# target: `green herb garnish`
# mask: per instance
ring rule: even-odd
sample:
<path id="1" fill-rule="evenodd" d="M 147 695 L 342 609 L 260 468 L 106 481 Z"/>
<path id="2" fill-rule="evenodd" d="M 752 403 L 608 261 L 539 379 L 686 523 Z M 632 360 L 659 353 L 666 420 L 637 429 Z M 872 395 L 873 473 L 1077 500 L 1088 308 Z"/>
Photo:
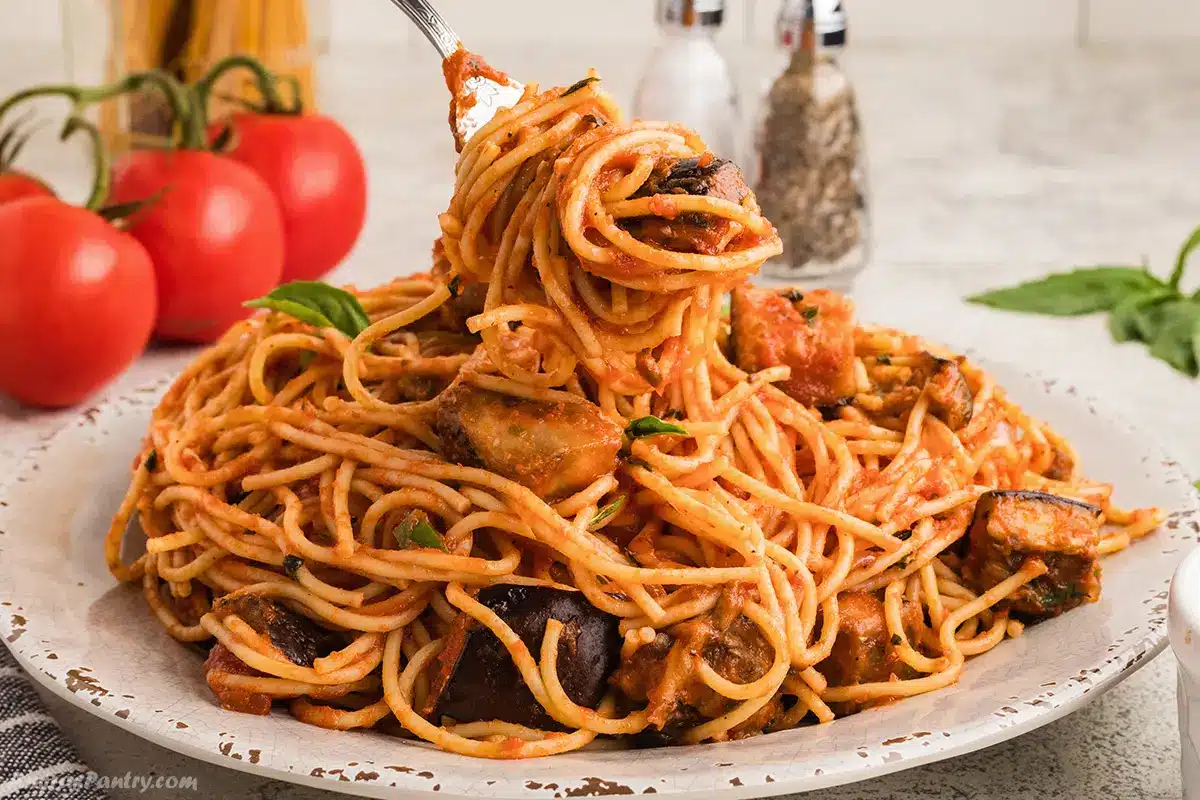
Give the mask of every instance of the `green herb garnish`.
<path id="1" fill-rule="evenodd" d="M 1053 587 L 1044 592 L 1041 596 L 1042 604 L 1047 607 L 1053 607 L 1061 605 L 1072 599 L 1077 599 L 1085 597 L 1086 593 L 1079 591 L 1077 584 L 1073 583 L 1063 587 Z"/>
<path id="2" fill-rule="evenodd" d="M 596 529 L 619 512 L 624 507 L 627 497 L 622 495 L 615 500 L 599 509 L 592 519 L 589 524 L 589 529 Z"/>
<path id="3" fill-rule="evenodd" d="M 1102 312 L 1109 312 L 1108 326 L 1115 342 L 1140 341 L 1148 346 L 1150 354 L 1180 372 L 1193 377 L 1200 375 L 1200 292 L 1185 296 L 1180 286 L 1190 255 L 1200 244 L 1200 230 L 1198 226 L 1180 248 L 1170 277 L 1165 282 L 1144 267 L 1124 266 L 1100 266 L 1078 269 L 969 297 L 967 301 L 1005 310 L 1054 316 L 1074 316 Z"/>
<path id="4" fill-rule="evenodd" d="M 147 455 L 144 464 L 147 471 L 152 472 L 156 469 L 158 461 L 158 456 L 155 449 L 151 449 Z"/>
<path id="5" fill-rule="evenodd" d="M 278 287 L 263 297 L 245 302 L 244 306 L 252 308 L 265 308 L 292 316 L 301 321 L 319 328 L 334 327 L 351 338 L 355 338 L 370 325 L 370 319 L 355 296 L 341 289 L 322 282 L 308 281 L 295 281 Z"/>
<path id="6" fill-rule="evenodd" d="M 598 82 L 599 78 L 594 76 L 590 76 L 576 82 L 566 89 L 561 96 L 565 97 L 584 88 L 586 86 L 594 82 Z"/>
<path id="7" fill-rule="evenodd" d="M 804 298 L 804 294 L 802 291 L 793 288 L 786 291 L 783 296 L 792 303 L 802 302 Z"/>
<path id="8" fill-rule="evenodd" d="M 899 646 L 903 643 L 903 639 L 901 638 L 899 634 L 893 634 L 891 638 L 891 642 L 893 646 Z"/>
<path id="9" fill-rule="evenodd" d="M 906 529 L 896 533 L 896 538 L 901 541 L 905 541 L 909 539 L 913 534 L 912 529 Z"/>
<path id="10" fill-rule="evenodd" d="M 891 365 L 891 357 L 886 354 L 882 354 L 878 356 L 877 355 L 876 360 L 877 364 L 884 365 Z"/>
<path id="11" fill-rule="evenodd" d="M 401 549 L 409 548 L 415 545 L 421 547 L 448 551 L 442 537 L 429 523 L 423 516 L 411 511 L 402 521 L 392 533 Z"/>
<path id="12" fill-rule="evenodd" d="M 802 316 L 810 323 L 819 315 L 819 308 L 814 306 L 809 306 L 802 309 L 801 312 Z"/>
<path id="13" fill-rule="evenodd" d="M 686 429 L 673 423 L 667 422 L 655 416 L 650 415 L 632 420 L 625 430 L 626 435 L 632 439 L 663 434 L 688 435 Z"/>
<path id="14" fill-rule="evenodd" d="M 461 277 L 456 275 L 451 279 L 447 285 L 448 290 L 452 298 L 457 298 L 461 291 Z"/>
<path id="15" fill-rule="evenodd" d="M 304 564 L 303 558 L 295 555 L 286 555 L 283 561 L 283 567 L 286 574 L 290 577 L 295 578 L 298 571 Z"/>

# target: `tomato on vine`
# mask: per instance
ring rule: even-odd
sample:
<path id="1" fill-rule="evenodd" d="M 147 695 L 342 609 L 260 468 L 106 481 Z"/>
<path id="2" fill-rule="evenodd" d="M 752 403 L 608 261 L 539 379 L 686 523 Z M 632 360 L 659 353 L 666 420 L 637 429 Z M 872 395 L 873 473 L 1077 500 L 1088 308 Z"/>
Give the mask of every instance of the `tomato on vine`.
<path id="1" fill-rule="evenodd" d="M 195 88 L 200 102 L 204 106 L 215 83 L 230 70 L 244 68 L 254 75 L 263 102 L 209 127 L 209 138 L 227 143 L 224 155 L 250 168 L 264 180 L 278 200 L 282 216 L 286 251 L 283 281 L 318 279 L 341 263 L 353 248 L 365 223 L 367 196 L 366 171 L 362 155 L 346 128 L 328 116 L 306 113 L 297 99 L 291 106 L 282 99 L 276 78 L 254 59 L 244 56 L 232 56 L 214 66 Z"/>
<path id="2" fill-rule="evenodd" d="M 92 137 L 96 173 L 91 194 L 84 208 L 68 205 L 47 194 L 27 196 L 0 205 L 0 315 L 0 391 L 28 405 L 62 408 L 80 402 L 118 375 L 144 350 L 154 325 L 156 306 L 154 271 L 148 253 L 132 236 L 117 229 L 99 212 L 105 199 L 109 167 L 100 132 L 82 118 L 72 117 L 63 131 L 63 139 L 80 129 Z"/>
<path id="3" fill-rule="evenodd" d="M 157 199 L 129 217 L 127 229 L 146 249 L 154 262 L 158 286 L 159 316 L 155 331 L 160 339 L 199 343 L 215 342 L 230 326 L 251 313 L 242 304 L 268 292 L 280 282 L 284 261 L 283 224 L 276 199 L 264 181 L 249 168 L 206 149 L 204 116 L 182 87 L 166 74 L 154 71 L 129 77 L 133 91 L 149 84 L 162 90 L 182 132 L 174 150 L 136 150 L 121 158 L 114 167 L 110 200 L 118 205 L 152 197 Z"/>

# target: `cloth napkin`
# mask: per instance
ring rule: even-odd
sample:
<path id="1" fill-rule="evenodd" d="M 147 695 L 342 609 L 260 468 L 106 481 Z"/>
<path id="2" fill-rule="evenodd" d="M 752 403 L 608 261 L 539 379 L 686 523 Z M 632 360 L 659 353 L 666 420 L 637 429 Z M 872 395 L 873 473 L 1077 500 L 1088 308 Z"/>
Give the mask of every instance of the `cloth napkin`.
<path id="1" fill-rule="evenodd" d="M 33 689 L 29 679 L 7 648 L 0 644 L 0 800 L 105 800 L 108 794 L 95 787 L 97 776 L 82 762 Z"/>

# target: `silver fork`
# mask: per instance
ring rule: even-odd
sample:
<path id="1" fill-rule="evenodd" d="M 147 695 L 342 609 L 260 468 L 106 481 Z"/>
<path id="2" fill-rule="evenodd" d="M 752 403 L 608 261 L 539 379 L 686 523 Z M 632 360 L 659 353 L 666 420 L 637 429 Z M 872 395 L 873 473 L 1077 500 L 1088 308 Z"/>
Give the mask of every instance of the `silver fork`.
<path id="1" fill-rule="evenodd" d="M 490 121 L 500 109 L 515 105 L 521 97 L 524 89 L 524 85 L 511 80 L 506 86 L 491 79 L 475 76 L 465 82 L 464 87 L 467 94 L 474 95 L 474 103 L 458 118 L 455 135 L 460 147 L 476 132 Z M 391 0 L 395 5 L 403 10 L 444 59 L 449 57 L 461 46 L 461 40 L 453 30 L 427 0 Z"/>

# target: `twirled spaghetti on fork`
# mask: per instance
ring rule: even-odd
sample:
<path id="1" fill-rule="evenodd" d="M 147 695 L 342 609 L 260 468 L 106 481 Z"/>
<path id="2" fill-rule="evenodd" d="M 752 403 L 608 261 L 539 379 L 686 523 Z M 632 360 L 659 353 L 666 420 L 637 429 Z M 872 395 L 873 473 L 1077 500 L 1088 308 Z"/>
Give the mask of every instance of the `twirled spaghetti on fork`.
<path id="1" fill-rule="evenodd" d="M 1155 529 L 1163 516 L 1157 509 L 1123 510 L 1112 503 L 1110 487 L 1083 479 L 1071 445 L 1016 406 L 983 370 L 913 335 L 855 324 L 851 301 L 832 293 L 766 290 L 746 282 L 781 245 L 734 165 L 715 158 L 696 135 L 677 125 L 623 121 L 593 76 L 568 89 L 528 90 L 463 147 L 431 272 L 355 293 L 371 324 L 354 338 L 274 312 L 240 323 L 181 374 L 156 411 L 127 496 L 108 534 L 106 553 L 114 576 L 140 582 L 154 615 L 179 640 L 211 643 L 206 678 L 224 706 L 262 714 L 281 699 L 300 720 L 335 729 L 392 725 L 453 752 L 493 758 L 533 757 L 577 749 L 603 735 L 643 744 L 722 740 L 819 721 L 955 683 L 968 659 L 1020 634 L 1024 625 L 1099 597 L 1100 557 Z M 146 537 L 146 553 L 129 565 L 120 560 L 121 537 L 135 514 Z"/>

